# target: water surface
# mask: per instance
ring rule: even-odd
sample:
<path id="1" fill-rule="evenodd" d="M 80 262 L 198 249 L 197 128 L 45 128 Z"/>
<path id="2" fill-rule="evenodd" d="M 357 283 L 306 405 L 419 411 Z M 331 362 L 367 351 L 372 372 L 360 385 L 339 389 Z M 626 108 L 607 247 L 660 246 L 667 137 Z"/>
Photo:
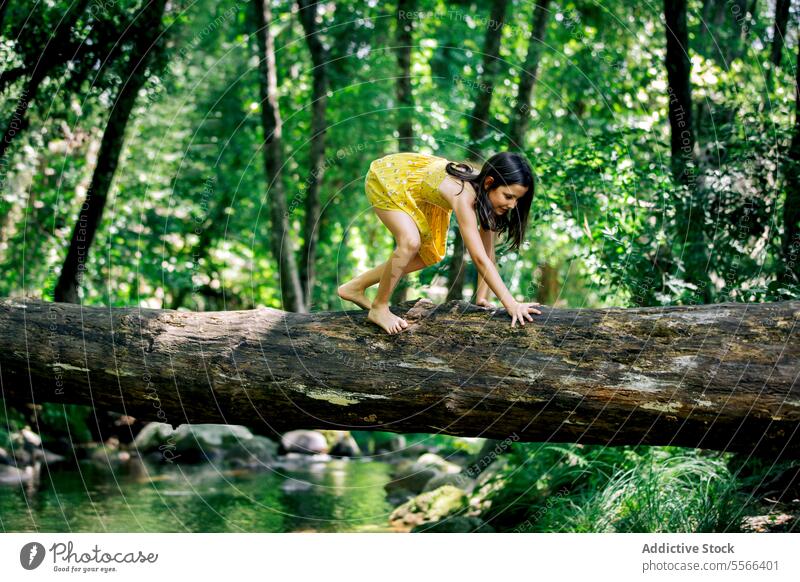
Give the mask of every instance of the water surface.
<path id="1" fill-rule="evenodd" d="M 297 460 L 258 470 L 226 470 L 213 465 L 191 466 L 173 464 L 153 465 L 137 460 L 113 469 L 84 461 L 77 466 L 55 466 L 42 470 L 38 489 L 0 485 L 0 530 L 7 532 L 357 532 L 389 531 L 388 516 L 392 508 L 386 501 L 383 485 L 388 481 L 391 468 L 388 464 L 365 459 Z"/>

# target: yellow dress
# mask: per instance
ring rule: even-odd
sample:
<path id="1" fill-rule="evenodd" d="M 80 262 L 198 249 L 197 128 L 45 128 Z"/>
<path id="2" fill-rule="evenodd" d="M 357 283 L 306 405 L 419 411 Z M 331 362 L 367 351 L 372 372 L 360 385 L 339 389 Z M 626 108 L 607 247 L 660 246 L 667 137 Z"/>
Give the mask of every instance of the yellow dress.
<path id="1" fill-rule="evenodd" d="M 447 237 L 452 210 L 447 201 L 441 194 L 438 188 L 446 176 L 445 166 L 450 160 L 432 155 L 407 152 L 400 152 L 382 157 L 372 162 L 366 176 L 365 188 L 367 197 L 373 207 L 386 210 L 400 210 L 406 212 L 415 221 L 421 236 L 420 257 L 426 265 L 432 265 L 442 260 L 445 255 Z"/>

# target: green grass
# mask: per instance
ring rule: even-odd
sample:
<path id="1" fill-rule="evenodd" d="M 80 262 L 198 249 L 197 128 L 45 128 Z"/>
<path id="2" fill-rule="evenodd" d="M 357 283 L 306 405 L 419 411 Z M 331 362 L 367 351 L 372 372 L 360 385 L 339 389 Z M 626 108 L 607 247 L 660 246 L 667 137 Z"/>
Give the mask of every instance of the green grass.
<path id="1" fill-rule="evenodd" d="M 492 478 L 477 494 L 485 502 L 482 517 L 498 530 L 543 532 L 739 532 L 741 517 L 753 513 L 757 499 L 746 492 L 747 484 L 733 459 L 735 455 L 672 447 L 618 447 L 526 444 L 518 443 L 512 447 L 506 467 Z M 754 467 L 755 474 L 746 478 L 752 480 L 769 467 Z"/>

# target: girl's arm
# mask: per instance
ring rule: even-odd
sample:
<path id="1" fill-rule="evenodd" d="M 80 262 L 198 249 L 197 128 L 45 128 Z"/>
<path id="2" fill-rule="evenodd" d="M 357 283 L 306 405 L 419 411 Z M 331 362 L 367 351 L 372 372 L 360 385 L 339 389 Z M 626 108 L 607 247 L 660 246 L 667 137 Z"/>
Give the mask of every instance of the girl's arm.
<path id="1" fill-rule="evenodd" d="M 489 230 L 480 230 L 480 234 L 485 252 L 496 267 L 495 245 L 496 237 L 496 232 Z M 476 292 L 476 304 L 486 306 L 490 306 L 488 299 L 489 288 L 484 278 L 479 273 Z"/>
<path id="2" fill-rule="evenodd" d="M 525 318 L 533 322 L 530 312 L 540 314 L 541 312 L 532 307 L 533 304 L 517 302 L 502 281 L 494 264 L 485 251 L 479 232 L 476 214 L 472 207 L 474 196 L 456 196 L 453 206 L 463 241 L 480 275 L 499 299 L 512 319 L 512 328 L 517 320 L 525 326 Z"/>
<path id="3" fill-rule="evenodd" d="M 506 309 L 508 314 L 512 319 L 512 328 L 518 320 L 521 325 L 525 325 L 525 320 L 534 321 L 529 313 L 542 314 L 532 306 L 537 303 L 518 303 L 511 294 L 503 283 L 495 266 L 483 246 L 483 242 L 479 233 L 477 218 L 473 206 L 476 199 L 476 193 L 473 187 L 468 183 L 446 175 L 439 186 L 439 191 L 450 203 L 455 213 L 462 239 L 478 271 L 479 275 L 498 298 Z"/>

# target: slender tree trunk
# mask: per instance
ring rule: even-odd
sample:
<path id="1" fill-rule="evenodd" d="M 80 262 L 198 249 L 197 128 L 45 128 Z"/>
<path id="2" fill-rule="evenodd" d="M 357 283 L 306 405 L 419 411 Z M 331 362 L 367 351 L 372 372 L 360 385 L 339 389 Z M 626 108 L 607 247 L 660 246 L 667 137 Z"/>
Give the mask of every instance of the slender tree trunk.
<path id="1" fill-rule="evenodd" d="M 448 269 L 448 289 L 445 301 L 462 300 L 464 292 L 464 285 L 466 277 L 465 246 L 458 227 L 455 227 L 455 234 L 452 257 Z"/>
<path id="2" fill-rule="evenodd" d="M 16 298 L 0 301 L 0 376 L 4 398 L 13 402 L 51 402 L 87 404 L 169 424 L 216 422 L 248 425 L 274 431 L 335 426 L 403 432 L 428 432 L 527 441 L 686 446 L 769 455 L 771 461 L 800 457 L 800 388 L 797 377 L 800 354 L 800 301 L 760 304 L 732 303 L 704 306 L 568 310 L 544 308 L 540 319 L 512 331 L 505 310 L 488 311 L 462 302 L 437 306 L 425 300 L 396 309 L 412 326 L 394 342 L 366 319 L 366 311 L 299 314 L 270 309 L 216 312 L 186 312 L 133 308 L 89 307 Z"/>
<path id="3" fill-rule="evenodd" d="M 773 38 L 771 46 L 770 57 L 771 66 L 766 70 L 766 83 L 769 90 L 773 89 L 774 77 L 775 79 L 774 70 L 781 67 L 783 49 L 785 42 L 785 37 L 789 16 L 791 0 L 776 0 L 775 11 L 775 18 L 773 26 Z"/>
<path id="4" fill-rule="evenodd" d="M 783 49 L 785 42 L 785 38 L 789 16 L 791 0 L 776 0 L 776 11 L 773 31 L 773 35 L 770 60 L 775 69 L 781 67 Z"/>
<path id="5" fill-rule="evenodd" d="M 407 15 L 415 13 L 417 6 L 417 0 L 398 0 L 395 38 L 397 62 L 399 71 L 396 83 L 396 87 L 398 130 L 398 151 L 415 151 L 415 141 L 413 128 L 414 110 L 414 102 L 411 79 L 411 62 L 413 43 L 414 18 Z M 390 303 L 395 305 L 406 301 L 410 285 L 408 276 L 400 279 L 392 294 Z"/>
<path id="6" fill-rule="evenodd" d="M 500 64 L 499 53 L 508 0 L 492 0 L 489 20 L 494 24 L 486 28 L 483 51 L 483 70 L 475 95 L 475 102 L 471 117 L 468 121 L 468 131 L 470 156 L 481 161 L 484 157 L 482 140 L 488 133 L 491 102 L 495 81 Z M 459 229 L 455 229 L 454 250 L 448 270 L 448 286 L 447 301 L 463 299 L 465 276 L 465 248 Z"/>
<path id="7" fill-rule="evenodd" d="M 483 51 L 482 73 L 475 96 L 475 102 L 472 114 L 468 124 L 469 130 L 469 145 L 471 157 L 482 159 L 484 155 L 484 150 L 481 140 L 488 134 L 490 127 L 489 119 L 490 115 L 491 100 L 496 79 L 500 65 L 499 53 L 508 0 L 493 0 L 491 4 L 490 21 L 495 24 L 486 28 Z"/>
<path id="8" fill-rule="evenodd" d="M 166 0 L 152 0 L 142 11 L 137 27 L 140 31 L 131 53 L 126 77 L 113 106 L 105 129 L 92 179 L 85 200 L 80 209 L 78 219 L 72 234 L 70 245 L 54 293 L 54 300 L 61 302 L 79 302 L 78 292 L 89 252 L 96 232 L 99 226 L 123 145 L 127 125 L 139 91 L 147 81 L 147 66 L 164 47 L 163 22 Z"/>
<path id="9" fill-rule="evenodd" d="M 396 90 L 398 113 L 399 151 L 414 151 L 415 146 L 413 129 L 414 103 L 411 81 L 411 57 L 413 45 L 413 27 L 414 19 L 407 16 L 401 18 L 401 14 L 408 14 L 416 11 L 417 0 L 398 0 L 398 10 L 396 36 L 397 58 L 399 73 L 396 84 Z"/>
<path id="10" fill-rule="evenodd" d="M 540 283 L 537 289 L 536 301 L 544 305 L 553 305 L 559 294 L 559 288 L 558 269 L 548 263 L 540 263 L 541 278 Z"/>
<path id="11" fill-rule="evenodd" d="M 282 137 L 282 121 L 280 113 L 277 92 L 277 76 L 273 36 L 271 30 L 272 20 L 270 0 L 253 0 L 258 48 L 262 122 L 264 137 L 264 161 L 266 178 L 269 184 L 268 193 L 271 218 L 270 240 L 272 252 L 278 267 L 283 306 L 291 311 L 305 312 L 302 287 L 294 253 L 294 242 L 289 229 L 289 217 L 282 180 L 281 170 L 283 166 Z"/>
<path id="12" fill-rule="evenodd" d="M 671 129 L 671 163 L 673 176 L 677 184 L 686 187 L 686 192 L 678 203 L 678 218 L 676 222 L 676 236 L 684 243 L 682 255 L 685 269 L 684 278 L 698 287 L 698 296 L 702 302 L 709 302 L 712 290 L 707 271 L 708 266 L 707 249 L 704 237 L 704 201 L 697 183 L 697 164 L 694 153 L 695 137 L 692 119 L 692 108 L 690 79 L 691 65 L 688 53 L 688 32 L 686 22 L 686 0 L 664 0 L 667 44 L 666 63 L 668 77 L 669 117 Z"/>
<path id="13" fill-rule="evenodd" d="M 305 32 L 305 37 L 314 68 L 312 72 L 312 115 L 311 126 L 312 132 L 310 145 L 309 164 L 310 169 L 306 184 L 304 242 L 302 250 L 300 266 L 300 276 L 303 289 L 303 302 L 307 308 L 311 309 L 316 278 L 316 255 L 320 229 L 320 216 L 321 212 L 320 191 L 325 169 L 325 136 L 327 129 L 326 111 L 328 86 L 327 71 L 327 52 L 320 40 L 315 19 L 317 8 L 317 0 L 298 0 L 298 15 Z"/>
<path id="14" fill-rule="evenodd" d="M 534 6 L 532 28 L 532 33 L 528 46 L 524 68 L 521 72 L 515 110 L 514 110 L 508 132 L 508 140 L 510 147 L 520 150 L 524 148 L 530 116 L 530 106 L 537 78 L 542 49 L 549 13 L 550 0 L 538 0 Z"/>
<path id="15" fill-rule="evenodd" d="M 800 286 L 800 47 L 798 47 L 795 87 L 796 108 L 794 130 L 789 150 L 787 154 L 785 187 L 786 195 L 783 214 L 784 229 L 782 243 L 783 264 L 782 269 L 782 278 L 788 283 Z"/>

